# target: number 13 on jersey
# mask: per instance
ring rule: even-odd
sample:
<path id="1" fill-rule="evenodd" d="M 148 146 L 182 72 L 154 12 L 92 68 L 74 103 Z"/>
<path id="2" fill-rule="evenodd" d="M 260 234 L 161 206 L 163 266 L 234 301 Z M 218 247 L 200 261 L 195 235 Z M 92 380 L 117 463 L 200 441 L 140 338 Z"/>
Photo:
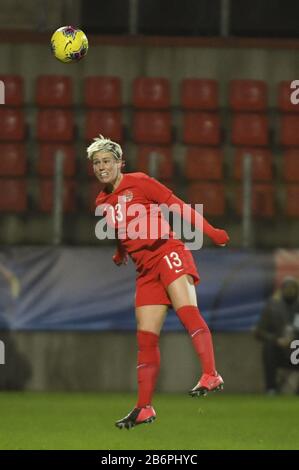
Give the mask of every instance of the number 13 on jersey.
<path id="1" fill-rule="evenodd" d="M 172 270 L 172 269 L 176 269 L 176 273 L 177 272 L 177 268 L 179 268 L 183 266 L 182 260 L 180 258 L 177 252 L 174 251 L 169 254 L 170 255 L 165 255 L 163 258 L 165 259 L 167 263 L 169 268 Z"/>

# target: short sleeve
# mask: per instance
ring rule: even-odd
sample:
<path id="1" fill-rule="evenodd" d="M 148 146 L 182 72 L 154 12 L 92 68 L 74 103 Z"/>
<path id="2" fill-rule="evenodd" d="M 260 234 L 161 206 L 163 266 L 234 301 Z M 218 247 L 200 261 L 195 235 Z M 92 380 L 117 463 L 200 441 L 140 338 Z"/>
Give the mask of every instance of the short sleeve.
<path id="1" fill-rule="evenodd" d="M 143 173 L 142 176 L 139 180 L 141 189 L 142 189 L 147 199 L 160 204 L 165 203 L 170 198 L 173 193 L 171 189 L 168 188 L 154 178 L 150 177 Z"/>

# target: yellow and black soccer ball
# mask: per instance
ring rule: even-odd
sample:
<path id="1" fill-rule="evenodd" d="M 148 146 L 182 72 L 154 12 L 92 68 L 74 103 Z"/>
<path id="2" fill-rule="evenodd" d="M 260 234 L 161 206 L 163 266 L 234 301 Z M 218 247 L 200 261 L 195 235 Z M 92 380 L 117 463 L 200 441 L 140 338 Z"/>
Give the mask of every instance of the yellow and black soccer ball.
<path id="1" fill-rule="evenodd" d="M 88 50 L 88 39 L 83 31 L 72 26 L 63 26 L 56 30 L 52 36 L 51 41 L 51 48 L 52 52 L 56 58 L 60 61 L 65 63 L 69 63 L 76 62 L 80 60 L 87 54 Z"/>

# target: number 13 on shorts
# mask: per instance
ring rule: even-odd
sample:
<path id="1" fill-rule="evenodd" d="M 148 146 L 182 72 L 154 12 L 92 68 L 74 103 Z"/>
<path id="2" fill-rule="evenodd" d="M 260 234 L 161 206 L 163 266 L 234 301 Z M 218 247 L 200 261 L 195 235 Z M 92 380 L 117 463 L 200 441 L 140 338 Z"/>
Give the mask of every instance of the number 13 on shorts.
<path id="1" fill-rule="evenodd" d="M 177 252 L 173 251 L 168 255 L 166 255 L 163 257 L 166 261 L 170 270 L 175 269 L 175 272 L 179 272 L 183 270 L 183 265 L 182 261 Z M 181 268 L 182 269 L 177 269 L 177 268 Z"/>

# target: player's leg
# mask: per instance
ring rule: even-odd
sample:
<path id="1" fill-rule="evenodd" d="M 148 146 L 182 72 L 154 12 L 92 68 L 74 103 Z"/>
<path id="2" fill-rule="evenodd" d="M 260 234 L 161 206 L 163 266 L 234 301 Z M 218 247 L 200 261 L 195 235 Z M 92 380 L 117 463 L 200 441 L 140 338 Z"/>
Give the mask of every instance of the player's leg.
<path id="1" fill-rule="evenodd" d="M 167 305 L 146 305 L 136 307 L 137 335 L 138 352 L 137 363 L 138 395 L 137 405 L 127 416 L 116 423 L 116 427 L 129 429 L 132 427 L 139 424 L 152 422 L 155 418 L 156 414 L 151 404 L 160 367 L 159 335 L 167 313 Z"/>
<path id="2" fill-rule="evenodd" d="M 195 350 L 201 363 L 203 374 L 196 386 L 190 392 L 191 396 L 205 395 L 209 391 L 223 389 L 223 381 L 220 375 L 216 372 L 213 345 L 212 339 L 210 331 L 197 306 L 197 299 L 193 276 L 184 273 L 183 275 L 171 282 L 167 287 L 167 291 L 173 306 L 179 318 L 189 333 Z"/>
<path id="3" fill-rule="evenodd" d="M 137 325 L 137 331 L 145 331 L 150 332 L 159 336 L 162 327 L 168 310 L 168 305 L 146 305 L 142 306 L 137 306 L 135 310 L 136 321 Z"/>
<path id="4" fill-rule="evenodd" d="M 136 307 L 137 332 L 138 354 L 137 368 L 138 388 L 138 396 L 137 407 L 143 407 L 151 404 L 152 397 L 155 387 L 160 368 L 160 361 L 159 338 L 160 332 L 164 322 L 167 311 L 167 305 L 146 305 L 144 306 Z"/>

